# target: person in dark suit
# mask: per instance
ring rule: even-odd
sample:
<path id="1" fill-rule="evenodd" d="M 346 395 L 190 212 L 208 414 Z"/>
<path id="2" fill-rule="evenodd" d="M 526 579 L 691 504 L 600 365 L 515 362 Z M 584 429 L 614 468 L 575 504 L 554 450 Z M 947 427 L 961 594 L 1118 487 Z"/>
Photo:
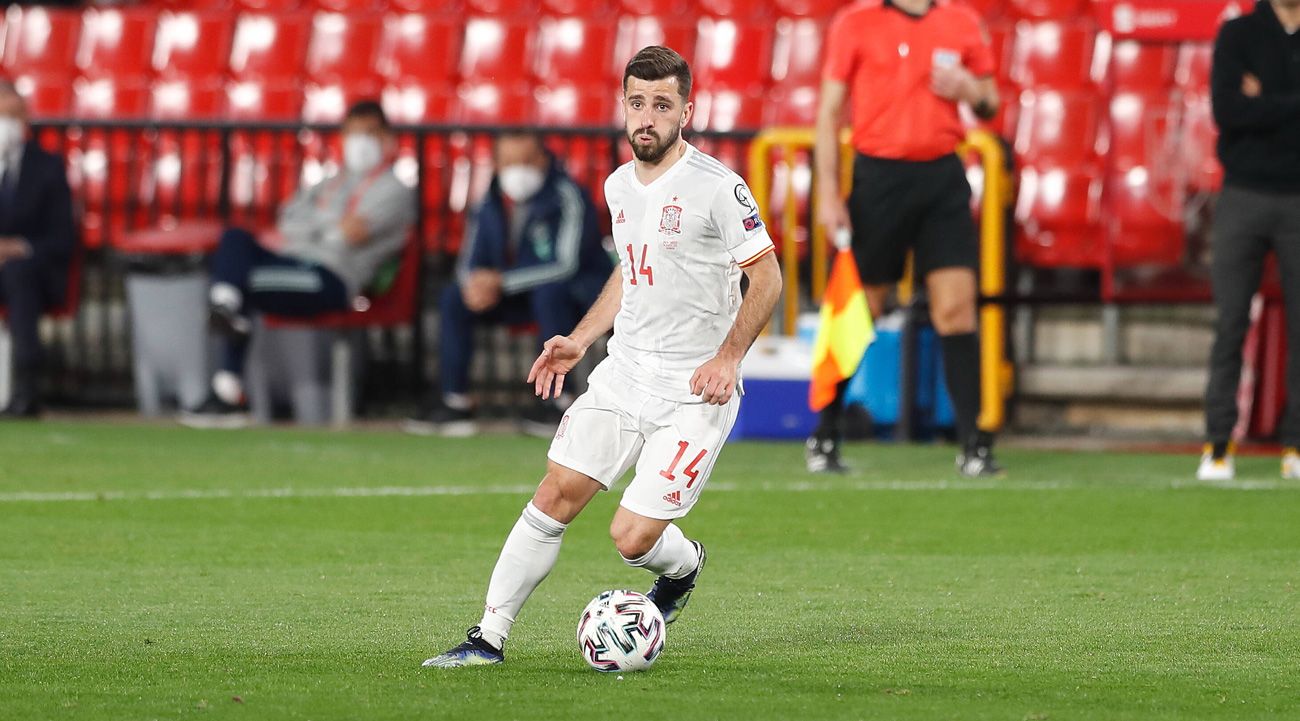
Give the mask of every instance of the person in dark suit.
<path id="1" fill-rule="evenodd" d="M 0 303 L 4 306 L 11 335 L 13 380 L 10 402 L 0 414 L 6 418 L 29 418 L 39 415 L 38 380 L 43 355 L 38 332 L 38 321 L 44 309 L 61 303 L 67 290 L 68 270 L 75 243 L 71 195 L 62 158 L 42 150 L 36 142 L 28 139 L 26 103 L 11 83 L 0 81 Z"/>

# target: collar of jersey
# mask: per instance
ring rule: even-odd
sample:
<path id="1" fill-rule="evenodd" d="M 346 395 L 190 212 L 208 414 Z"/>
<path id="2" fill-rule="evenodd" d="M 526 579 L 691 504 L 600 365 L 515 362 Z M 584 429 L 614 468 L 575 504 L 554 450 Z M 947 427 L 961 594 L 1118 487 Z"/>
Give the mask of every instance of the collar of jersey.
<path id="1" fill-rule="evenodd" d="M 635 165 L 632 171 L 633 175 L 632 179 L 634 187 L 640 192 L 647 192 L 657 187 L 678 172 L 696 150 L 689 142 L 686 143 L 687 150 L 668 171 L 648 184 L 641 183 L 635 174 Z"/>

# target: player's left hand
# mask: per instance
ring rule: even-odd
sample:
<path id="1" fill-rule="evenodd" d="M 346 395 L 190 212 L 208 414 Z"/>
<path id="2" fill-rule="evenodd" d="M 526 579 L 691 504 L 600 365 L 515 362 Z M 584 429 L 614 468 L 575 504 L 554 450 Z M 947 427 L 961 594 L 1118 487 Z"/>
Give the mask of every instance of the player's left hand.
<path id="1" fill-rule="evenodd" d="M 735 392 L 738 373 L 738 362 L 720 356 L 716 356 L 697 369 L 691 380 L 690 387 L 693 395 L 701 396 L 706 403 L 714 405 L 724 405 L 729 402 Z"/>
<path id="2" fill-rule="evenodd" d="M 930 87 L 933 92 L 943 98 L 953 101 L 975 103 L 978 99 L 978 87 L 974 75 L 961 65 L 947 67 L 936 67 L 932 69 Z"/>

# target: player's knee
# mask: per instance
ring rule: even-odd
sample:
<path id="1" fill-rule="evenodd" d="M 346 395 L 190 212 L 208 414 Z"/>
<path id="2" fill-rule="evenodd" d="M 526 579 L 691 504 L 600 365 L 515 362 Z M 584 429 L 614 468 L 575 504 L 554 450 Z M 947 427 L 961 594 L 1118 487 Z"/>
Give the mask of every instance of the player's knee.
<path id="1" fill-rule="evenodd" d="M 653 549 L 659 538 L 659 533 L 637 528 L 634 524 L 624 523 L 616 518 L 610 528 L 610 534 L 617 550 L 624 561 L 630 563 L 647 555 Z"/>
<path id="2" fill-rule="evenodd" d="M 941 335 L 949 335 L 973 332 L 976 326 L 975 307 L 973 299 L 969 300 L 965 299 L 958 301 L 934 304 L 931 309 L 931 320 L 937 333 Z"/>
<path id="3" fill-rule="evenodd" d="M 552 474 L 548 474 L 536 490 L 532 502 L 537 509 L 549 517 L 563 523 L 569 523 L 576 514 L 575 503 L 566 492 L 563 486 Z"/>

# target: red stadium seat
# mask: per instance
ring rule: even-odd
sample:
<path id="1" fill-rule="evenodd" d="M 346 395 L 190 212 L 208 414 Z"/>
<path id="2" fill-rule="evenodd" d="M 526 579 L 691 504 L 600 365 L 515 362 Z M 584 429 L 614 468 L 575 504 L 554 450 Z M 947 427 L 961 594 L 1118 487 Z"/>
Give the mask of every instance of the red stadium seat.
<path id="1" fill-rule="evenodd" d="M 273 14 L 269 13 L 246 13 L 240 16 L 236 29 L 230 59 L 230 69 L 235 78 L 301 82 L 304 61 L 311 32 L 311 16 L 306 13 Z"/>
<path id="2" fill-rule="evenodd" d="M 448 18 L 459 17 L 463 12 L 463 0 L 389 0 L 390 13 L 408 13 L 437 14 Z"/>
<path id="3" fill-rule="evenodd" d="M 675 17 L 694 21 L 697 10 L 696 4 L 690 0 L 664 0 L 654 3 L 649 3 L 642 0 L 616 0 L 617 10 L 620 14 L 626 14 L 642 16 Z"/>
<path id="4" fill-rule="evenodd" d="M 638 51 L 647 46 L 660 45 L 671 48 L 689 60 L 693 57 L 696 46 L 696 25 L 693 20 L 679 16 L 625 15 L 619 19 L 613 61 L 613 72 L 620 79 L 627 63 Z"/>
<path id="5" fill-rule="evenodd" d="M 460 74 L 465 81 L 490 81 L 497 82 L 524 81 L 530 67 L 527 41 L 531 22 L 520 20 L 508 20 L 490 17 L 474 17 L 467 20 L 465 27 L 464 42 L 461 53 Z"/>
<path id="6" fill-rule="evenodd" d="M 475 15 L 518 18 L 531 17 L 537 13 L 537 0 L 464 0 L 466 12 Z"/>
<path id="7" fill-rule="evenodd" d="M 996 68 L 994 74 L 1000 85 L 1011 83 L 1011 57 L 1015 36 L 1015 24 L 1001 20 L 988 23 L 987 27 L 989 34 L 991 52 Z"/>
<path id="8" fill-rule="evenodd" d="M 819 83 L 821 78 L 822 50 L 828 23 L 822 20 L 805 18 L 781 18 L 776 22 L 771 71 L 771 77 L 775 84 L 801 86 Z"/>
<path id="9" fill-rule="evenodd" d="M 383 88 L 382 95 L 382 103 L 385 111 L 391 122 L 398 124 L 422 124 L 427 123 L 444 124 L 452 121 L 452 102 L 456 93 L 453 85 L 444 83 L 423 84 L 416 80 L 391 82 Z"/>
<path id="10" fill-rule="evenodd" d="M 799 86 L 780 86 L 770 91 L 764 106 L 763 126 L 815 126 L 820 87 L 811 84 Z"/>
<path id="11" fill-rule="evenodd" d="M 271 82 L 255 80 L 231 81 L 226 88 L 226 116 L 232 120 L 253 120 L 280 121 L 297 120 L 301 116 L 303 96 L 298 82 Z"/>
<path id="12" fill-rule="evenodd" d="M 150 97 L 148 85 L 144 79 L 130 79 L 120 80 L 108 77 L 95 79 L 82 77 L 73 81 L 73 116 L 80 118 L 102 119 L 125 118 L 144 118 L 148 110 Z"/>
<path id="13" fill-rule="evenodd" d="M 842 0 L 774 0 L 775 9 L 778 15 L 794 17 L 808 17 L 828 19 L 836 12 L 847 4 Z"/>
<path id="14" fill-rule="evenodd" d="M 543 17 L 538 25 L 533 37 L 536 50 L 533 73 L 541 83 L 584 82 L 600 81 L 608 77 L 599 74 L 600 70 L 608 67 L 607 60 L 612 55 L 614 46 L 614 27 L 609 23 L 574 17 Z"/>
<path id="15" fill-rule="evenodd" d="M 299 9 L 303 5 L 302 0 L 233 0 L 237 10 L 273 14 L 291 12 Z"/>
<path id="16" fill-rule="evenodd" d="M 81 14 L 71 10 L 48 10 L 42 7 L 25 7 L 11 6 L 6 16 L 6 35 L 4 47 L 4 65 L 9 73 L 46 77 L 58 75 L 70 76 L 74 69 L 81 28 Z"/>
<path id="17" fill-rule="evenodd" d="M 361 100 L 375 100 L 381 98 L 381 84 L 377 77 L 366 79 L 355 79 L 349 82 L 329 81 L 315 81 L 307 83 L 303 92 L 303 103 L 302 120 L 307 123 L 321 124 L 338 123 L 342 121 L 349 106 Z"/>
<path id="18" fill-rule="evenodd" d="M 756 129 L 762 126 L 764 108 L 767 104 L 767 97 L 762 87 L 754 84 L 730 86 L 722 82 L 714 82 L 705 89 L 695 91 L 694 117 L 691 123 L 696 131 L 707 130 L 725 132 L 735 130 Z"/>
<path id="19" fill-rule="evenodd" d="M 386 10 L 388 4 L 382 0 L 312 0 L 313 5 L 323 11 L 350 14 L 362 14 Z"/>
<path id="20" fill-rule="evenodd" d="M 1136 167 L 1123 171 L 1107 175 L 1104 197 L 1109 235 L 1116 265 L 1156 264 L 1177 265 L 1183 256 L 1185 234 L 1182 221 L 1183 207 L 1183 191 L 1172 177 L 1157 178 L 1145 167 Z"/>
<path id="21" fill-rule="evenodd" d="M 474 125 L 507 124 L 520 124 L 532 122 L 534 105 L 530 87 L 522 83 L 501 84 L 473 81 L 464 83 L 458 88 L 453 117 L 460 123 Z"/>
<path id="22" fill-rule="evenodd" d="M 1117 91 L 1155 91 L 1166 90 L 1172 85 L 1177 54 L 1177 46 L 1167 43 L 1145 42 L 1128 39 L 1115 41 L 1109 53 L 1106 75 L 1111 87 Z M 1109 35 L 1103 34 L 1098 36 L 1098 43 L 1109 42 Z"/>
<path id="23" fill-rule="evenodd" d="M 1178 49 L 1178 55 L 1176 63 L 1175 80 L 1178 88 L 1186 90 L 1207 89 L 1209 85 L 1213 50 L 1212 44 L 1201 42 L 1188 42 L 1181 45 Z"/>
<path id="24" fill-rule="evenodd" d="M 225 74 L 228 66 L 234 34 L 234 22 L 229 13 L 218 11 L 202 12 L 165 12 L 159 19 L 154 46 L 153 67 L 159 77 L 170 79 L 207 79 L 215 82 Z"/>
<path id="25" fill-rule="evenodd" d="M 385 18 L 384 33 L 379 56 L 378 68 L 382 76 L 393 82 L 418 81 L 425 83 L 449 83 L 456 77 L 457 67 L 461 52 L 463 29 L 458 22 L 437 15 L 415 14 L 389 15 Z M 428 48 L 438 48 L 439 52 L 430 53 Z"/>
<path id="26" fill-rule="evenodd" d="M 1078 91 L 1066 93 L 1045 89 L 1022 92 L 1014 142 L 1015 152 L 1022 161 L 1030 163 L 1050 161 L 1067 166 L 1095 157 L 1096 143 L 1101 124 L 1101 102 L 1099 97 L 1091 93 Z"/>
<path id="27" fill-rule="evenodd" d="M 221 117 L 225 104 L 221 85 L 214 80 L 206 83 L 183 80 L 156 80 L 151 88 L 150 117 L 161 120 L 209 119 Z"/>
<path id="28" fill-rule="evenodd" d="M 751 84 L 765 85 L 769 82 L 774 29 L 770 22 L 744 22 L 723 18 L 704 18 L 699 21 L 699 38 L 692 70 L 702 86 L 720 82 L 733 85 Z"/>
<path id="29" fill-rule="evenodd" d="M 1070 20 L 1086 14 L 1087 0 L 1008 0 L 1007 7 L 1007 12 L 1017 17 L 1037 19 Z"/>
<path id="30" fill-rule="evenodd" d="M 754 21 L 769 16 L 772 10 L 772 0 L 697 0 L 697 5 L 701 14 L 718 18 L 730 18 L 740 20 Z"/>
<path id="31" fill-rule="evenodd" d="M 618 91 L 605 81 L 591 85 L 562 84 L 540 85 L 534 89 L 535 110 L 534 121 L 541 125 L 551 127 L 609 127 L 618 115 L 617 109 Z"/>
<path id="32" fill-rule="evenodd" d="M 1182 97 L 1182 119 L 1179 146 L 1183 166 L 1182 175 L 1190 188 L 1203 192 L 1215 192 L 1221 188 L 1223 177 L 1223 169 L 1218 159 L 1216 149 L 1218 130 L 1213 118 L 1209 93 L 1205 91 L 1190 91 Z"/>
<path id="33" fill-rule="evenodd" d="M 158 14 L 156 10 L 146 7 L 126 9 L 88 9 L 83 17 L 82 30 L 77 58 L 77 66 L 82 74 L 90 77 L 143 78 L 150 74 Z"/>
<path id="34" fill-rule="evenodd" d="M 65 75 L 23 75 L 14 76 L 13 81 L 17 90 L 25 97 L 29 113 L 35 117 L 66 117 L 71 109 L 73 93 L 71 79 Z"/>
<path id="35" fill-rule="evenodd" d="M 1088 22 L 1068 23 L 1023 21 L 1017 24 L 1011 55 L 1010 79 L 1023 87 L 1051 86 L 1057 88 L 1083 87 L 1092 81 L 1092 68 L 1095 46 L 1095 28 Z"/>
<path id="36" fill-rule="evenodd" d="M 613 0 L 542 0 L 542 12 L 560 15 L 579 16 L 594 20 L 605 18 L 613 12 Z"/>
<path id="37" fill-rule="evenodd" d="M 1101 174 L 1095 165 L 1089 164 L 1065 167 L 1048 164 L 1041 166 L 1030 166 L 1022 168 L 1015 214 L 1021 232 L 1017 236 L 1017 256 L 1022 262 L 1041 267 L 1098 267 L 1102 264 L 1105 250 L 1100 233 Z"/>
<path id="38" fill-rule="evenodd" d="M 335 82 L 345 84 L 370 83 L 372 91 L 376 89 L 377 67 L 383 30 L 381 17 L 377 14 L 346 15 L 338 13 L 318 13 L 313 20 L 312 35 L 306 58 L 306 71 L 308 79 L 325 83 Z"/>
<path id="39" fill-rule="evenodd" d="M 1171 132 L 1177 125 L 1175 114 L 1167 93 L 1161 92 L 1146 94 L 1130 92 L 1119 92 L 1112 96 L 1109 105 L 1108 131 L 1101 149 L 1113 169 L 1124 170 L 1137 166 L 1172 168 L 1178 154 L 1175 135 Z"/>

